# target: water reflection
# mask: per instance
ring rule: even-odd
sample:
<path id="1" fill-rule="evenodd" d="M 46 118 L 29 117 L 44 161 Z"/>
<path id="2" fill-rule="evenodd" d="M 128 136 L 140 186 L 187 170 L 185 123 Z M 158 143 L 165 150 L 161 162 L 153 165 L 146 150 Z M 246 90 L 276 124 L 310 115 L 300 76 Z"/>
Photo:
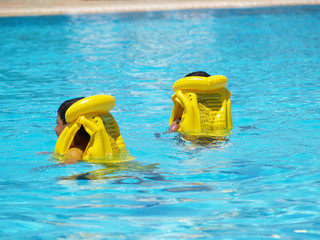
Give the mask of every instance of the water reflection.
<path id="1" fill-rule="evenodd" d="M 187 135 L 180 135 L 180 142 L 186 143 L 187 141 L 191 143 L 193 145 L 198 147 L 215 148 L 219 148 L 224 144 L 229 142 L 229 138 L 225 136 L 205 136 Z"/>
<path id="2" fill-rule="evenodd" d="M 189 135 L 184 134 L 176 133 L 167 134 L 155 133 L 155 138 L 158 139 L 165 139 L 165 135 L 166 136 L 168 137 L 173 136 L 172 141 L 176 142 L 178 145 L 182 145 L 190 147 L 191 145 L 194 148 L 202 147 L 211 149 L 220 148 L 222 147 L 229 142 L 229 135 L 223 136 L 219 136 Z"/>
<path id="3" fill-rule="evenodd" d="M 176 144 L 180 151 L 185 153 L 189 155 L 189 157 L 194 157 L 198 155 L 199 153 L 209 151 L 214 151 L 221 150 L 228 147 L 231 143 L 230 140 L 230 136 L 204 136 L 188 135 L 178 134 L 173 136 L 171 140 L 172 143 Z"/>

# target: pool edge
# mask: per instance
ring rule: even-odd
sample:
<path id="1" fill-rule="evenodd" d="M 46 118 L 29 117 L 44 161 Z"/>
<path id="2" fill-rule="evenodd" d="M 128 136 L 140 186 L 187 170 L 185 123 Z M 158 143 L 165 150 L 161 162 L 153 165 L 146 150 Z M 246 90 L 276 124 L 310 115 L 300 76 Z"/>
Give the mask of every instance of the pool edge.
<path id="1" fill-rule="evenodd" d="M 157 2 L 140 1 L 114 2 L 106 0 L 104 1 L 80 0 L 76 0 L 66 3 L 57 1 L 53 3 L 49 1 L 42 1 L 39 7 L 36 1 L 32 1 L 32 3 L 18 4 L 13 4 L 3 0 L 0 0 L 0 17 L 27 16 L 52 15 L 64 15 L 83 14 L 106 13 L 135 12 L 158 11 L 176 10 L 199 9 L 212 9 L 235 8 L 245 8 L 262 7 L 281 6 L 304 5 L 320 5 L 320 0 L 285 0 L 279 1 L 255 0 L 239 1 L 241 0 L 221 1 L 199 1 L 195 2 L 190 0 Z"/>

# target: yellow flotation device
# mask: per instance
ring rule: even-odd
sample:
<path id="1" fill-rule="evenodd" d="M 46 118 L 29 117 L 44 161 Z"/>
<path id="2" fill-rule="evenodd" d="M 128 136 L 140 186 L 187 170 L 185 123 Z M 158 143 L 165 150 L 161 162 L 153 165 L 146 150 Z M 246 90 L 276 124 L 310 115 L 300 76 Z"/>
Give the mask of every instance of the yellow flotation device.
<path id="1" fill-rule="evenodd" d="M 175 82 L 172 88 L 175 93 L 172 96 L 173 106 L 169 126 L 171 125 L 174 120 L 181 119 L 179 132 L 189 135 L 201 135 L 220 136 L 228 134 L 232 128 L 231 107 L 231 103 L 230 99 L 231 93 L 226 88 L 228 84 L 228 80 L 225 76 L 219 75 L 206 77 L 191 76 L 183 78 Z"/>
<path id="2" fill-rule="evenodd" d="M 66 120 L 68 124 L 59 137 L 56 143 L 55 149 L 55 153 L 61 155 L 65 155 L 68 150 L 69 150 L 75 136 L 82 125 L 86 131 L 90 136 L 90 140 L 84 152 L 83 160 L 90 160 L 92 159 L 109 157 L 113 154 L 119 154 L 127 149 L 120 133 L 119 127 L 113 116 L 109 112 L 116 106 L 116 101 L 114 97 L 110 95 L 94 95 L 80 100 L 70 106 L 65 115 Z"/>

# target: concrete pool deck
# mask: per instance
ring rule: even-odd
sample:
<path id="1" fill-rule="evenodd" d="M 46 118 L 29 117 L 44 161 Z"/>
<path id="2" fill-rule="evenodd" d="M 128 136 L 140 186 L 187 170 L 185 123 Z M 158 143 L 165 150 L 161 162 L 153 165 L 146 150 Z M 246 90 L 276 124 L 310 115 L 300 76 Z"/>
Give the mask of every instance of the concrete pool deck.
<path id="1" fill-rule="evenodd" d="M 300 5 L 320 5 L 320 0 L 0 0 L 0 17 L 15 16 L 25 16 L 48 15 L 78 14 L 97 13 L 128 12 L 153 11 L 173 10 L 190 9 L 201 9 L 230 8 L 253 7 L 281 6 Z"/>

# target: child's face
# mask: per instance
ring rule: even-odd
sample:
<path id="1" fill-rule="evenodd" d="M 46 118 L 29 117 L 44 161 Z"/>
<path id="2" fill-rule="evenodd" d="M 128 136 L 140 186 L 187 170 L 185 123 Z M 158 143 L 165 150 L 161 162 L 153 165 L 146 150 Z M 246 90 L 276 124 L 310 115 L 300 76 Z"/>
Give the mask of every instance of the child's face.
<path id="1" fill-rule="evenodd" d="M 56 120 L 57 124 L 54 129 L 58 137 L 59 137 L 62 132 L 67 125 L 68 124 L 63 124 L 63 122 L 60 117 L 59 115 L 58 115 Z"/>

